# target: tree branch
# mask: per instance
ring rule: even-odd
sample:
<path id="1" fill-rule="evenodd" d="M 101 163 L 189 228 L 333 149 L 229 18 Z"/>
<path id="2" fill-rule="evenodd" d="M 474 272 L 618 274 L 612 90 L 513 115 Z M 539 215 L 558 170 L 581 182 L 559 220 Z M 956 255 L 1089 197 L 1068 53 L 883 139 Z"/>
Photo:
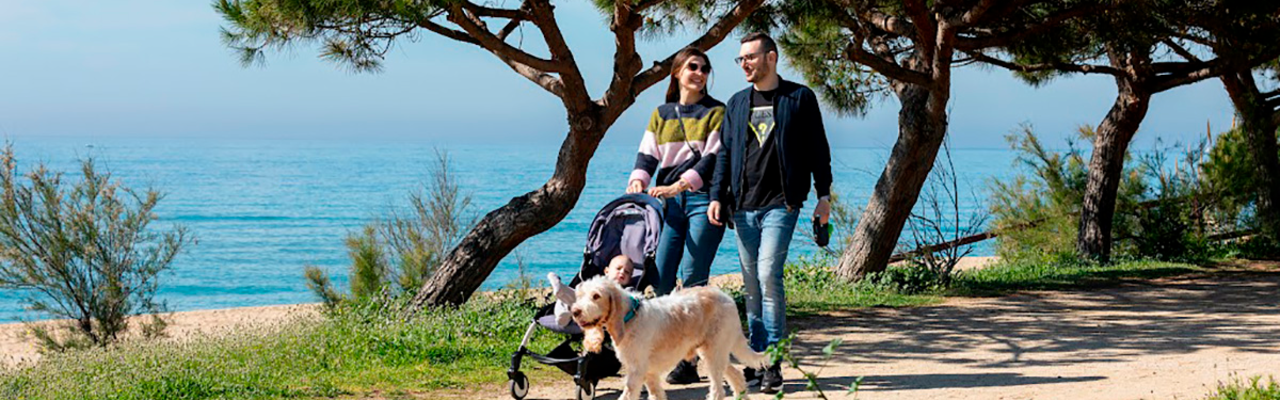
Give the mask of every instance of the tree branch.
<path id="1" fill-rule="evenodd" d="M 1247 60 L 1242 64 L 1226 57 L 1219 57 L 1213 60 L 1203 63 L 1203 67 L 1179 75 L 1158 77 L 1152 88 L 1154 94 L 1165 90 L 1221 75 L 1237 68 L 1251 69 L 1269 60 L 1273 60 L 1280 55 L 1280 49 L 1275 49 L 1263 54 L 1256 55 Z"/>
<path id="2" fill-rule="evenodd" d="M 525 21 L 520 19 L 511 19 L 504 27 L 500 29 L 496 35 L 499 40 L 505 41 L 508 36 Z"/>
<path id="3" fill-rule="evenodd" d="M 1061 63 L 1057 62 L 1023 65 L 993 57 L 977 52 L 967 52 L 971 57 L 978 61 L 1017 72 L 1035 72 L 1052 71 L 1105 74 L 1121 77 L 1128 77 L 1125 72 L 1110 66 L 1083 64 Z"/>
<path id="4" fill-rule="evenodd" d="M 1152 93 L 1159 93 L 1177 87 L 1221 75 L 1227 71 L 1232 65 L 1221 58 L 1209 62 L 1203 67 L 1178 74 L 1173 74 L 1163 75 L 1157 78 L 1151 87 Z"/>
<path id="5" fill-rule="evenodd" d="M 956 49 L 967 52 L 996 47 L 1004 47 L 1036 35 L 1042 34 L 1069 20 L 1107 9 L 1106 5 L 1091 5 L 1074 8 L 1045 18 L 1036 23 L 1025 25 L 1019 28 L 1011 30 L 1002 35 L 996 35 L 974 38 L 957 38 Z"/>
<path id="6" fill-rule="evenodd" d="M 548 60 L 540 59 L 511 46 L 478 25 L 473 17 L 467 16 L 460 6 L 455 6 L 449 11 L 447 18 L 467 31 L 461 32 L 441 26 L 427 19 L 418 21 L 418 25 L 433 32 L 459 41 L 476 45 L 489 51 L 519 74 L 557 97 L 564 97 L 564 84 L 559 78 L 549 73 L 560 70 L 560 66 Z"/>
<path id="7" fill-rule="evenodd" d="M 687 47 L 692 47 L 705 51 L 719 43 L 739 24 L 762 4 L 764 0 L 742 0 L 718 21 L 705 31 L 703 35 L 692 41 Z M 669 73 L 675 55 L 673 51 L 668 57 L 639 73 L 633 81 L 630 89 L 632 93 L 639 93 L 658 82 Z"/>
<path id="8" fill-rule="evenodd" d="M 584 108 L 591 100 L 584 81 L 574 59 L 572 52 L 566 43 L 558 26 L 552 6 L 548 0 L 527 0 L 530 12 L 537 26 L 540 30 L 553 60 L 562 67 L 558 72 L 563 83 L 565 96 L 561 96 L 571 115 L 578 112 L 586 112 Z"/>
<path id="9" fill-rule="evenodd" d="M 467 1 L 462 3 L 463 7 L 476 16 L 494 18 L 502 18 L 515 20 L 528 18 L 528 13 L 522 9 L 511 9 L 491 8 Z"/>
<path id="10" fill-rule="evenodd" d="M 1203 61 L 1185 48 L 1169 38 L 1164 38 L 1161 42 L 1164 44 L 1177 54 L 1188 61 L 1202 63 Z"/>
<path id="11" fill-rule="evenodd" d="M 465 32 L 454 30 L 435 23 L 429 19 L 424 19 L 417 22 L 417 25 L 430 31 L 437 34 L 456 41 L 467 43 L 483 47 L 477 40 L 469 35 Z"/>
<path id="12" fill-rule="evenodd" d="M 846 46 L 843 56 L 849 61 L 865 65 L 873 69 L 882 75 L 891 79 L 927 88 L 932 88 L 934 83 L 929 75 L 902 67 L 893 62 L 877 56 L 863 49 L 859 43 L 851 43 Z"/>
<path id="13" fill-rule="evenodd" d="M 916 47 L 916 55 L 922 58 L 919 60 L 927 64 L 933 64 L 938 43 L 936 42 L 938 34 L 936 24 L 930 17 L 930 12 L 925 0 L 904 0 L 903 5 L 907 15 L 911 20 L 915 29 L 915 37 L 913 41 Z"/>
<path id="14" fill-rule="evenodd" d="M 952 25 L 959 29 L 971 26 L 982 20 L 986 15 L 987 12 L 994 6 L 995 0 L 982 0 L 972 8 L 965 12 L 957 21 L 953 21 Z"/>
<path id="15" fill-rule="evenodd" d="M 635 48 L 635 33 L 642 26 L 643 18 L 637 11 L 627 5 L 628 1 L 615 1 L 613 22 L 610 28 L 614 33 L 615 37 L 614 72 L 608 89 L 599 103 L 607 109 L 612 105 L 619 105 L 634 102 L 634 96 L 638 93 L 631 90 L 635 75 L 642 67 L 640 57 Z"/>
<path id="16" fill-rule="evenodd" d="M 876 11 L 864 11 L 858 13 L 858 19 L 862 22 L 881 31 L 903 37 L 909 38 L 914 40 L 917 36 L 917 31 L 913 22 L 906 19 Z"/>
<path id="17" fill-rule="evenodd" d="M 484 28 L 484 24 L 476 17 L 465 12 L 460 5 L 455 5 L 447 15 L 448 20 L 462 28 L 468 35 L 476 40 L 479 46 L 498 56 L 505 61 L 509 60 L 538 70 L 550 72 L 562 72 L 564 66 L 553 61 L 537 57 L 522 50 L 509 45 Z"/>

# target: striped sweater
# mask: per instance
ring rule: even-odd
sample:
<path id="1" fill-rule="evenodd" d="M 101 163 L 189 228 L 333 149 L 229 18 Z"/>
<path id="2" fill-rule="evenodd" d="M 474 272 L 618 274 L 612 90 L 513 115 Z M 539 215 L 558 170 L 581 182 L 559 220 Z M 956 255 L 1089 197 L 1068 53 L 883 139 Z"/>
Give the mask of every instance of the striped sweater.
<path id="1" fill-rule="evenodd" d="M 676 103 L 663 104 L 654 111 L 640 145 L 634 168 L 629 180 L 639 180 L 646 189 L 656 172 L 656 185 L 671 185 L 684 178 L 693 191 L 706 192 L 704 182 L 709 182 L 716 166 L 716 157 L 721 148 L 720 131 L 725 109 L 724 104 L 708 96 L 704 96 L 699 102 L 691 105 L 680 105 Z"/>

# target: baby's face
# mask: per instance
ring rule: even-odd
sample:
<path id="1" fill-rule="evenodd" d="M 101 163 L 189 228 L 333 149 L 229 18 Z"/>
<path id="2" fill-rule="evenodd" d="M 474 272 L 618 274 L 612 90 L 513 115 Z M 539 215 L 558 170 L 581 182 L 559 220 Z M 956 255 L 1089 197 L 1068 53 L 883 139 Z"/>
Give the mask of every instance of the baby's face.
<path id="1" fill-rule="evenodd" d="M 621 285 L 626 285 L 630 282 L 633 271 L 633 268 L 630 268 L 630 264 L 629 260 L 624 260 L 620 261 L 615 258 L 615 261 L 610 263 L 605 273 L 607 277 Z"/>

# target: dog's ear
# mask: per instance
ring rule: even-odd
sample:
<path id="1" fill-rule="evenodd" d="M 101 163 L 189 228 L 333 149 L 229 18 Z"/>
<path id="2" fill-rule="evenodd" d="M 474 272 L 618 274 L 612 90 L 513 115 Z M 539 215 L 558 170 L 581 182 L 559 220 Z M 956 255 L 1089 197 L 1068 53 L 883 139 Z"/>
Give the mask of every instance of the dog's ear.
<path id="1" fill-rule="evenodd" d="M 622 340 L 625 331 L 624 324 L 624 319 L 631 304 L 630 300 L 624 290 L 619 286 L 615 284 L 610 284 L 603 286 L 606 295 L 609 299 L 609 303 L 608 317 L 604 324 L 616 342 Z"/>

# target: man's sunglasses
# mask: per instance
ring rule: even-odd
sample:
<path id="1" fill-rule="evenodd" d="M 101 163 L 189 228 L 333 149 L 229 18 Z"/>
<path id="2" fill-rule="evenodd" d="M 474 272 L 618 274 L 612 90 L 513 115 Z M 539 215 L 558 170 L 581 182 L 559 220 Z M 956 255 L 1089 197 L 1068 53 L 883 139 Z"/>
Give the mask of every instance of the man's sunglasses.
<path id="1" fill-rule="evenodd" d="M 705 74 L 710 74 L 712 70 L 711 65 L 707 64 L 691 63 L 687 63 L 686 69 L 694 71 L 699 71 Z"/>

